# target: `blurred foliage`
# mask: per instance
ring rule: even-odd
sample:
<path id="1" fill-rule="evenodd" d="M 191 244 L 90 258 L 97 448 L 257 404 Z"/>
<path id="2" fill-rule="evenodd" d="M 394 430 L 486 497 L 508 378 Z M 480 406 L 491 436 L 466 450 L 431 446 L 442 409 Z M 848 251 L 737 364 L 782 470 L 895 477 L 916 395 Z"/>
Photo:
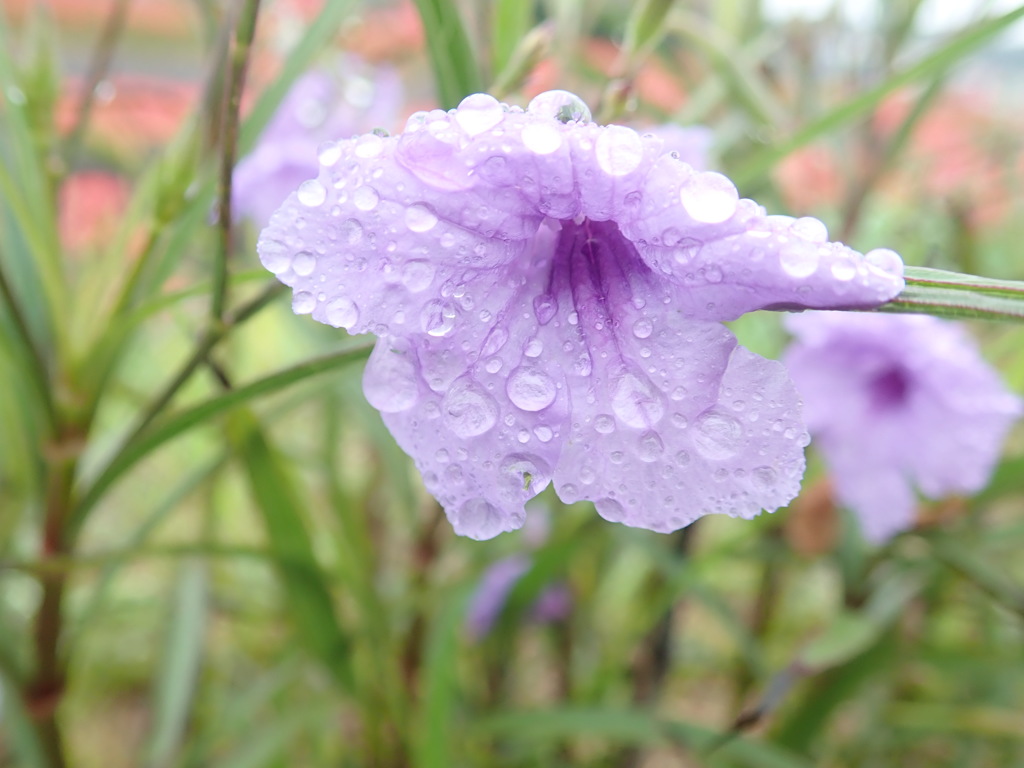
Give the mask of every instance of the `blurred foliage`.
<path id="1" fill-rule="evenodd" d="M 605 119 L 647 126 L 669 121 L 714 127 L 717 164 L 772 210 L 819 217 L 854 247 L 892 246 L 915 265 L 1024 279 L 1021 98 L 1024 52 L 997 39 L 1024 11 L 984 16 L 935 37 L 914 31 L 925 2 L 883 2 L 871 24 L 849 22 L 838 9 L 815 21 L 769 19 L 757 0 L 608 2 L 417 0 L 415 6 L 352 1 L 183 2 L 9 1 L 0 19 L 0 583 L 0 765 L 21 766 L 561 766 L 1008 766 L 1024 762 L 1024 569 L 1024 445 L 1019 429 L 989 487 L 976 498 L 921 504 L 919 527 L 874 550 L 830 500 L 823 470 L 813 458 L 802 496 L 787 510 L 750 522 L 710 518 L 669 537 L 603 523 L 586 504 L 565 509 L 549 491 L 536 505 L 551 527 L 491 635 L 476 641 L 463 630 L 467 600 L 489 563 L 529 547 L 524 532 L 481 543 L 456 538 L 358 387 L 367 341 L 296 319 L 255 258 L 253 227 L 231 220 L 224 196 L 234 158 L 248 151 L 294 80 L 328 50 L 341 47 L 400 68 L 415 106 L 450 106 L 490 81 L 513 103 L 555 86 L 577 92 Z M 1024 391 L 1024 329 L 990 322 L 975 328 L 1013 388 Z M 539 627 L 526 619 L 532 600 L 557 579 L 571 588 L 574 609 L 566 620 Z M 749 347 L 774 356 L 786 342 L 775 316 L 758 312 L 732 324 Z"/>

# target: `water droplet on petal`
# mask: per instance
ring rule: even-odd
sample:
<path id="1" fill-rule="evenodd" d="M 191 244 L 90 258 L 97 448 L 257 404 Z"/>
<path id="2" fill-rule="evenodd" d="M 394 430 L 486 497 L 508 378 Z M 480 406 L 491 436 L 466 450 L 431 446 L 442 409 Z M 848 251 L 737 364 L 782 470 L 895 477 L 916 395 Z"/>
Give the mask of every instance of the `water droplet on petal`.
<path id="1" fill-rule="evenodd" d="M 316 179 L 312 179 L 303 182 L 298 188 L 297 195 L 299 202 L 308 207 L 317 207 L 323 204 L 326 199 L 327 192 L 324 186 Z"/>
<path id="2" fill-rule="evenodd" d="M 549 442 L 553 437 L 553 432 L 550 427 L 543 425 L 538 425 L 533 430 L 534 434 L 540 442 L 545 443 Z"/>
<path id="3" fill-rule="evenodd" d="M 652 426 L 660 420 L 664 411 L 660 396 L 651 383 L 644 377 L 628 372 L 619 377 L 616 383 L 612 399 L 612 408 L 618 418 L 627 425 L 640 428 Z"/>
<path id="4" fill-rule="evenodd" d="M 257 248 L 261 262 L 265 268 L 274 274 L 279 274 L 287 270 L 291 262 L 291 256 L 288 247 L 284 244 L 278 241 L 270 239 L 264 239 L 259 241 Z"/>
<path id="5" fill-rule="evenodd" d="M 489 333 L 485 340 L 481 351 L 483 355 L 488 356 L 493 355 L 503 347 L 508 340 L 509 335 L 506 329 L 502 326 L 495 326 Z"/>
<path id="6" fill-rule="evenodd" d="M 363 377 L 363 388 L 367 401 L 375 408 L 384 413 L 393 413 L 405 411 L 413 407 L 419 399 L 418 376 L 411 351 L 397 349 L 382 340 L 377 343 L 367 363 Z"/>
<path id="7" fill-rule="evenodd" d="M 535 455 L 523 453 L 518 453 L 507 456 L 500 467 L 503 489 L 502 497 L 510 501 L 522 501 L 535 495 L 544 489 L 551 481 L 551 470 L 547 462 Z"/>
<path id="8" fill-rule="evenodd" d="M 558 306 L 556 301 L 552 295 L 545 294 L 535 297 L 533 302 L 535 314 L 539 323 L 543 325 L 547 324 L 553 317 L 556 314 Z"/>
<path id="9" fill-rule="evenodd" d="M 592 115 L 586 103 L 573 93 L 562 90 L 550 90 L 542 93 L 533 98 L 527 107 L 527 111 L 534 115 L 554 118 L 564 123 L 573 121 L 584 122 L 592 122 Z"/>
<path id="10" fill-rule="evenodd" d="M 827 242 L 828 238 L 828 234 L 826 226 L 819 219 L 812 217 L 802 217 L 795 220 L 791 225 L 790 230 L 793 234 L 810 242 L 819 244 Z"/>
<path id="11" fill-rule="evenodd" d="M 676 243 L 673 255 L 676 262 L 681 265 L 687 265 L 697 256 L 702 247 L 702 243 L 694 238 L 683 238 Z"/>
<path id="12" fill-rule="evenodd" d="M 434 299 L 425 305 L 421 313 L 421 324 L 424 331 L 433 337 L 444 337 L 453 330 L 455 325 L 456 311 L 453 305 L 449 302 Z"/>
<path id="13" fill-rule="evenodd" d="M 362 136 L 357 142 L 354 151 L 356 155 L 361 158 L 367 159 L 375 157 L 379 155 L 383 148 L 383 139 L 378 135 L 374 133 L 370 133 Z"/>
<path id="14" fill-rule="evenodd" d="M 597 432 L 601 434 L 611 434 L 615 429 L 615 421 L 612 416 L 605 414 L 598 414 L 594 420 L 594 427 Z"/>
<path id="15" fill-rule="evenodd" d="M 653 331 L 653 324 L 648 318 L 641 318 L 634 323 L 633 328 L 633 333 L 636 338 L 643 339 L 649 338 Z"/>
<path id="16" fill-rule="evenodd" d="M 540 339 L 534 337 L 527 341 L 523 349 L 523 353 L 526 357 L 533 358 L 539 357 L 543 350 L 543 344 Z"/>
<path id="17" fill-rule="evenodd" d="M 490 357 L 484 365 L 486 371 L 491 374 L 496 374 L 501 369 L 503 364 L 500 358 L 496 357 Z"/>
<path id="18" fill-rule="evenodd" d="M 351 300 L 345 297 L 341 297 L 332 301 L 326 308 L 326 318 L 327 323 L 335 327 L 339 327 L 347 329 L 353 326 L 357 322 L 359 314 L 357 305 Z"/>
<path id="19" fill-rule="evenodd" d="M 445 423 L 458 437 L 467 438 L 483 434 L 493 428 L 499 414 L 498 405 L 480 384 L 468 376 L 462 376 L 453 383 L 446 394 L 441 407 Z"/>
<path id="20" fill-rule="evenodd" d="M 878 249 L 874 249 L 865 254 L 864 259 L 868 264 L 888 273 L 898 276 L 903 276 L 904 265 L 899 254 L 892 250 L 884 248 Z"/>
<path id="21" fill-rule="evenodd" d="M 756 483 L 765 487 L 769 487 L 775 484 L 777 477 L 777 473 L 773 468 L 766 466 L 762 466 L 754 469 L 751 474 Z"/>
<path id="22" fill-rule="evenodd" d="M 795 278 L 804 278 L 816 273 L 820 260 L 818 246 L 799 241 L 783 246 L 779 254 L 780 264 L 785 272 Z"/>
<path id="23" fill-rule="evenodd" d="M 562 138 L 556 126 L 544 123 L 530 123 L 522 129 L 522 143 L 526 148 L 539 155 L 548 155 L 558 150 L 562 144 Z"/>
<path id="24" fill-rule="evenodd" d="M 292 309 L 295 314 L 308 314 L 312 312 L 316 305 L 316 298 L 312 293 L 305 291 L 301 291 L 294 294 L 292 304 Z"/>
<path id="25" fill-rule="evenodd" d="M 316 256 L 310 252 L 306 251 L 301 251 L 294 256 L 291 264 L 292 270 L 296 275 L 303 276 L 308 276 L 314 271 L 316 263 Z"/>
<path id="26" fill-rule="evenodd" d="M 451 517 L 451 522 L 458 533 L 478 540 L 489 539 L 508 529 L 501 511 L 491 503 L 482 498 L 475 498 L 465 501 Z"/>
<path id="27" fill-rule="evenodd" d="M 858 270 L 858 266 L 854 260 L 850 255 L 841 252 L 836 255 L 831 267 L 831 272 L 834 278 L 841 281 L 847 281 L 853 279 L 857 274 Z"/>
<path id="28" fill-rule="evenodd" d="M 342 222 L 339 226 L 339 232 L 343 241 L 349 245 L 356 245 L 361 242 L 364 236 L 364 229 L 362 224 L 356 219 L 350 218 Z"/>
<path id="29" fill-rule="evenodd" d="M 371 186 L 361 186 L 354 191 L 352 197 L 353 203 L 359 210 L 366 211 L 370 211 L 374 209 L 379 202 L 379 195 Z"/>
<path id="30" fill-rule="evenodd" d="M 470 136 L 475 136 L 493 128 L 501 122 L 505 114 L 504 110 L 499 102 L 488 94 L 478 93 L 467 97 L 459 104 L 454 117 L 456 123 Z"/>
<path id="31" fill-rule="evenodd" d="M 697 432 L 694 436 L 694 443 L 698 451 L 707 458 L 714 459 L 725 459 L 735 454 L 741 446 L 743 434 L 739 421 L 730 415 L 713 410 L 709 410 L 702 414 L 695 422 Z"/>
<path id="32" fill-rule="evenodd" d="M 332 141 L 327 141 L 320 145 L 318 149 L 318 160 L 321 165 L 326 168 L 332 167 L 337 163 L 341 156 L 342 152 L 340 145 Z"/>
<path id="33" fill-rule="evenodd" d="M 641 460 L 645 462 L 652 462 L 657 460 L 664 451 L 664 445 L 659 435 L 653 431 L 646 431 L 640 438 L 637 445 L 637 452 Z"/>
<path id="34" fill-rule="evenodd" d="M 506 391 L 512 403 L 522 410 L 530 412 L 539 411 L 549 406 L 556 399 L 557 389 L 555 381 L 545 373 L 537 369 L 525 366 L 521 366 L 512 371 L 506 385 Z"/>
<path id="35" fill-rule="evenodd" d="M 595 152 L 597 161 L 602 170 L 612 176 L 624 176 L 637 169 L 643 160 L 643 144 L 639 135 L 632 129 L 617 125 L 611 125 L 602 129 L 596 141 Z"/>
<path id="36" fill-rule="evenodd" d="M 680 200 L 688 215 L 698 222 L 713 224 L 724 222 L 735 213 L 739 198 L 736 188 L 728 178 L 715 172 L 701 172 L 692 177 L 681 187 Z"/>
<path id="37" fill-rule="evenodd" d="M 595 508 L 602 518 L 611 522 L 622 522 L 625 518 L 625 511 L 621 503 L 614 499 L 609 498 L 606 498 L 595 501 Z"/>
<path id="38" fill-rule="evenodd" d="M 403 266 L 401 279 L 404 286 L 411 292 L 420 292 L 428 288 L 431 284 L 435 275 L 436 270 L 434 266 L 427 261 L 417 260 L 413 260 L 408 262 Z"/>
<path id="39" fill-rule="evenodd" d="M 407 227 L 414 232 L 426 232 L 433 228 L 438 222 L 438 218 L 431 208 L 424 204 L 414 204 L 407 208 L 405 214 L 405 222 Z"/>

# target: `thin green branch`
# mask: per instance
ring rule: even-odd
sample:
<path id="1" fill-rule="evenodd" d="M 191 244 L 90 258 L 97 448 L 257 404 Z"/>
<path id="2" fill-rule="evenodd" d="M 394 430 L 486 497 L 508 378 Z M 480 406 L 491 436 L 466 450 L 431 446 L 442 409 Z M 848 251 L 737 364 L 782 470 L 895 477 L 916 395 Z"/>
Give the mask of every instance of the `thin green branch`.
<path id="1" fill-rule="evenodd" d="M 227 296 L 229 265 L 232 249 L 232 182 L 239 129 L 240 103 L 245 81 L 261 0 L 246 0 L 237 24 L 235 41 L 230 56 L 229 82 L 223 92 L 218 217 L 219 248 L 216 257 L 211 305 L 211 320 L 214 327 L 222 322 Z"/>
<path id="2" fill-rule="evenodd" d="M 72 536 L 76 534 L 88 513 L 112 484 L 130 468 L 154 450 L 170 440 L 218 415 L 238 407 L 257 397 L 272 393 L 293 384 L 366 358 L 372 346 L 366 345 L 308 361 L 224 393 L 174 415 L 158 426 L 126 441 L 83 495 L 73 512 L 68 526 Z"/>
<path id="3" fill-rule="evenodd" d="M 113 4 L 99 37 L 87 70 L 80 101 L 75 114 L 75 120 L 66 140 L 64 156 L 69 167 L 73 164 L 88 126 L 96 96 L 96 88 L 108 72 L 118 40 L 124 28 L 130 0 L 113 0 Z"/>
<path id="4" fill-rule="evenodd" d="M 883 312 L 916 313 L 956 319 L 980 319 L 1024 322 L 1024 282 L 989 279 L 977 276 L 920 267 L 907 267 L 905 273 L 906 287 L 897 298 L 877 310 Z"/>

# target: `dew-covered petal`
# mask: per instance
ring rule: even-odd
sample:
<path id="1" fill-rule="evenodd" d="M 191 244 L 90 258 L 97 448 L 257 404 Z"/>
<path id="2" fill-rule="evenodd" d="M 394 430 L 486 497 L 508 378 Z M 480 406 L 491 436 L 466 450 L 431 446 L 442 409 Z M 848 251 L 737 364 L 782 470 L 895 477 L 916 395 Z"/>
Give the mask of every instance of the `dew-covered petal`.
<path id="1" fill-rule="evenodd" d="M 566 321 L 553 319 L 560 308 L 543 303 L 550 247 L 521 262 L 521 273 L 510 281 L 508 273 L 492 275 L 486 308 L 444 334 L 380 339 L 368 366 L 363 385 L 369 401 L 383 412 L 383 419 L 401 447 L 413 458 L 428 490 L 439 500 L 458 533 L 482 540 L 521 526 L 525 519 L 524 504 L 549 484 L 568 430 L 570 407 L 561 326 Z M 412 382 L 402 378 L 409 372 Z"/>
<path id="2" fill-rule="evenodd" d="M 764 209 L 749 200 L 742 200 L 729 179 L 715 172 L 693 172 L 684 164 L 666 155 L 653 166 L 641 190 L 643 214 L 623 224 L 623 233 L 637 244 L 641 256 L 654 271 L 687 288 L 682 309 L 693 318 L 728 320 L 755 309 L 852 308 L 876 306 L 895 297 L 903 289 L 902 262 L 892 251 L 879 251 L 865 256 L 842 244 L 828 242 L 826 228 L 818 219 L 766 215 Z"/>
<path id="3" fill-rule="evenodd" d="M 606 519 L 659 531 L 674 531 L 704 514 L 719 513 L 748 517 L 788 502 L 797 492 L 804 465 L 803 446 L 808 442 L 800 417 L 799 400 L 781 365 L 758 357 L 737 346 L 734 336 L 720 324 L 689 320 L 676 309 L 679 288 L 636 268 L 637 252 L 610 223 L 563 228 L 564 282 L 556 269 L 554 283 L 561 306 L 571 305 L 575 349 L 585 348 L 588 364 L 567 377 L 572 403 L 571 429 L 555 472 L 555 489 L 566 503 L 589 498 Z"/>

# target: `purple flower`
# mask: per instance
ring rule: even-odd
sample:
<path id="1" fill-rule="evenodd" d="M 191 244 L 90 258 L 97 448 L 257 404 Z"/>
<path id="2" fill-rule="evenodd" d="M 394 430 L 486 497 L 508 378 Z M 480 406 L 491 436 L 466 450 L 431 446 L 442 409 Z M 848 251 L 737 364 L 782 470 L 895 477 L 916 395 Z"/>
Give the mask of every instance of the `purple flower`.
<path id="1" fill-rule="evenodd" d="M 302 182 L 318 175 L 317 150 L 322 142 L 350 136 L 380 127 L 391 127 L 397 119 L 402 106 L 403 90 L 396 72 L 387 68 L 373 70 L 352 56 L 341 57 L 335 70 L 314 70 L 303 75 L 295 82 L 266 128 L 254 150 L 237 164 L 233 180 L 233 205 L 239 216 L 248 217 L 261 226 L 266 224 L 273 213 Z"/>
<path id="2" fill-rule="evenodd" d="M 468 97 L 456 110 L 414 114 L 400 137 L 367 135 L 323 148 L 319 178 L 304 182 L 272 218 L 258 245 L 263 264 L 294 291 L 293 309 L 331 325 L 380 337 L 364 373 L 364 391 L 461 534 L 484 540 L 524 524 L 524 503 L 552 483 L 563 502 L 591 499 L 605 519 L 670 532 L 709 512 L 750 517 L 788 502 L 798 491 L 807 440 L 797 395 L 782 365 L 751 354 L 720 322 L 759 308 L 875 306 L 902 290 L 902 262 L 889 250 L 862 255 L 840 244 L 830 244 L 819 220 L 769 216 L 718 173 L 698 173 L 666 151 L 661 140 L 618 125 L 596 126 L 581 100 L 563 91 L 539 95 L 524 112 L 481 93 Z"/>
<path id="3" fill-rule="evenodd" d="M 466 629 L 475 638 L 480 639 L 489 634 L 505 606 L 512 591 L 531 566 L 530 559 L 523 555 L 514 555 L 497 561 L 486 569 L 470 601 L 466 617 Z M 531 620 L 540 623 L 550 623 L 565 618 L 571 609 L 571 596 L 565 583 L 557 583 L 547 587 L 539 594 L 528 615 Z"/>
<path id="4" fill-rule="evenodd" d="M 1009 393 L 994 370 L 983 360 L 971 338 L 958 325 L 930 317 L 825 312 L 787 317 L 787 328 L 797 336 L 784 359 L 803 398 L 805 419 L 818 447 L 831 467 L 838 499 L 857 514 L 866 538 L 877 543 L 912 525 L 915 505 L 914 485 L 927 497 L 980 491 L 997 462 L 1002 442 L 1013 420 L 1021 413 L 1021 400 Z"/>

